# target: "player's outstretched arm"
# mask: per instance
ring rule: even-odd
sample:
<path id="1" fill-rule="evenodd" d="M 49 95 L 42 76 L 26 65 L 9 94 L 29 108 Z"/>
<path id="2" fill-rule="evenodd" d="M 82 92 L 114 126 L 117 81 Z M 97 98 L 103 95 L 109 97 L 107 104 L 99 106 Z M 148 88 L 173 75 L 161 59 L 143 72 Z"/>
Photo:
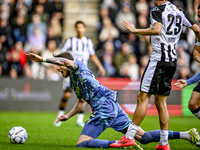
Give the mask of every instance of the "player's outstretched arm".
<path id="1" fill-rule="evenodd" d="M 179 88 L 183 88 L 183 87 L 187 86 L 187 84 L 186 80 L 182 79 L 176 81 L 178 82 L 174 84 L 175 86 Z"/>
<path id="2" fill-rule="evenodd" d="M 99 71 L 98 73 L 102 76 L 105 76 L 106 72 L 104 68 L 96 55 L 94 55 L 90 56 L 91 59 L 97 67 L 98 67 Z"/>
<path id="3" fill-rule="evenodd" d="M 67 59 L 59 57 L 51 58 L 45 58 L 33 53 L 27 53 L 26 55 L 32 60 L 36 62 L 44 62 L 53 64 L 61 66 L 65 66 L 72 70 L 76 69 L 76 63 L 74 61 Z"/>
<path id="4" fill-rule="evenodd" d="M 85 106 L 87 104 L 83 99 L 79 99 L 73 108 L 67 115 L 63 115 L 59 116 L 56 122 L 57 123 L 59 123 L 61 121 L 65 121 L 72 117 L 82 110 Z"/>
<path id="5" fill-rule="evenodd" d="M 124 27 L 129 31 L 134 34 L 145 35 L 159 35 L 161 34 L 162 24 L 160 23 L 154 23 L 153 27 L 144 29 L 139 29 L 135 28 L 135 26 L 132 22 L 124 21 L 120 24 Z"/>

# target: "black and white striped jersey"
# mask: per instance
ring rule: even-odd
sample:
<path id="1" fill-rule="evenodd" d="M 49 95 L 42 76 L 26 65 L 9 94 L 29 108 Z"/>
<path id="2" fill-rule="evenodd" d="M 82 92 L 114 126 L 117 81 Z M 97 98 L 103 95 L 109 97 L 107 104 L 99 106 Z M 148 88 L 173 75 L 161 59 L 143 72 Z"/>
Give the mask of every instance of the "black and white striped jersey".
<path id="1" fill-rule="evenodd" d="M 183 26 L 191 27 L 194 23 L 195 22 L 191 21 L 183 11 L 179 9 L 174 5 L 169 2 L 166 2 L 159 6 L 152 9 L 150 13 L 151 24 L 151 28 L 152 27 L 154 23 L 160 22 L 162 25 L 161 35 L 151 35 L 151 40 L 152 52 L 150 60 L 162 61 L 165 62 L 174 61 L 176 60 L 176 56 L 175 45 L 178 41 L 180 37 L 182 30 Z"/>
<path id="2" fill-rule="evenodd" d="M 68 38 L 63 45 L 63 47 L 61 49 L 62 52 L 68 51 L 69 52 L 73 55 L 74 59 L 74 60 L 78 60 L 83 62 L 84 64 L 88 65 L 88 61 L 90 57 L 90 55 L 95 55 L 95 52 L 93 44 L 91 40 L 92 39 L 89 39 L 84 36 L 80 39 L 76 37 Z"/>

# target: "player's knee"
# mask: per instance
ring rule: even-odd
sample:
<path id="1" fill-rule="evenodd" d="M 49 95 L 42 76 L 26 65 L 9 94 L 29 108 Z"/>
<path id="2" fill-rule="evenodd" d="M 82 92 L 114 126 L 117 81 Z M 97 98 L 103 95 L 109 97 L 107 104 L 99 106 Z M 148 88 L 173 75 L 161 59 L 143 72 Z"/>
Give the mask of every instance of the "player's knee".
<path id="1" fill-rule="evenodd" d="M 141 95 L 139 93 L 137 96 L 137 102 L 139 103 L 140 101 L 140 104 L 143 100 Z"/>
<path id="2" fill-rule="evenodd" d="M 192 111 L 198 108 L 198 106 L 195 106 L 197 105 L 193 102 L 191 100 L 188 104 L 188 109 L 189 107 L 190 111 Z"/>
<path id="3" fill-rule="evenodd" d="M 71 92 L 65 92 L 63 96 L 63 99 L 68 100 L 71 96 Z"/>

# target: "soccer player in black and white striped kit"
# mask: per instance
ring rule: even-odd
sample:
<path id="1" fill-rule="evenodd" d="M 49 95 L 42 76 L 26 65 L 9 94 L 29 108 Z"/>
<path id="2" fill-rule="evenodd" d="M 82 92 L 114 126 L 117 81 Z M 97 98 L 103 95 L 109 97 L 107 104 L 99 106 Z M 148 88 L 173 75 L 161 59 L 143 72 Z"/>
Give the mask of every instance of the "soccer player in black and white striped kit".
<path id="1" fill-rule="evenodd" d="M 84 35 L 86 31 L 86 26 L 84 22 L 82 21 L 77 21 L 75 24 L 75 29 L 77 34 L 78 35 L 67 39 L 64 43 L 61 49 L 62 52 L 68 51 L 69 52 L 73 55 L 74 59 L 74 61 L 78 60 L 83 62 L 84 64 L 88 65 L 88 60 L 91 59 L 94 64 L 98 67 L 99 73 L 102 76 L 106 75 L 105 74 L 105 70 L 99 60 L 95 53 L 95 51 L 93 45 L 92 40 L 84 36 Z M 60 115 L 64 115 L 65 111 L 65 106 L 66 108 L 68 100 L 71 96 L 72 92 L 71 86 L 70 88 L 69 78 L 64 78 L 63 81 L 63 87 L 64 93 L 60 103 L 57 117 L 59 117 Z M 84 126 L 84 110 L 80 111 L 82 112 L 78 112 L 76 125 L 82 127 Z M 55 122 L 57 119 L 53 122 L 54 126 L 59 127 L 61 124 L 61 122 L 57 123 L 59 124 L 55 123 Z"/>
<path id="2" fill-rule="evenodd" d="M 151 23 L 150 28 L 144 29 L 139 29 L 135 28 L 135 25 L 128 21 L 124 21 L 120 24 L 132 33 L 142 35 L 151 35 L 151 39 L 152 53 L 149 62 L 143 75 L 141 80 L 140 89 L 137 99 L 137 106 L 133 116 L 132 122 L 129 126 L 127 131 L 124 137 L 123 137 L 116 143 L 111 144 L 111 147 L 123 147 L 123 145 L 131 145 L 132 141 L 134 142 L 134 137 L 141 123 L 145 116 L 147 109 L 149 100 L 151 95 L 154 95 L 156 108 L 157 108 L 159 116 L 161 130 L 160 135 L 160 141 L 154 150 L 171 150 L 168 141 L 168 128 L 169 116 L 166 101 L 167 97 L 170 93 L 171 89 L 171 82 L 176 69 L 176 61 L 177 59 L 176 54 L 175 45 L 178 41 L 180 37 L 183 26 L 186 26 L 192 29 L 200 42 L 200 35 L 199 37 L 200 30 L 198 26 L 191 21 L 183 11 L 179 9 L 174 5 L 166 0 L 153 0 L 156 7 L 153 8 L 150 13 L 151 19 Z"/>

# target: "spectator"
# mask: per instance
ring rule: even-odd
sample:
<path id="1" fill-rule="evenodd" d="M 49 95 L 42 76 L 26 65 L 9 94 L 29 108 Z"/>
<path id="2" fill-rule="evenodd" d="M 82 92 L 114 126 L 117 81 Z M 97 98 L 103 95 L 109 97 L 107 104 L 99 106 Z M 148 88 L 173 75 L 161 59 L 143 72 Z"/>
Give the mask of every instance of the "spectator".
<path id="1" fill-rule="evenodd" d="M 6 44 L 8 47 L 9 48 L 11 48 L 13 46 L 14 42 L 13 38 L 12 37 L 12 27 L 9 22 L 9 20 L 1 20 L 0 23 L 0 36 L 1 42 Z"/>
<path id="2" fill-rule="evenodd" d="M 0 6 L 0 20 L 8 20 L 10 16 L 10 8 L 8 4 L 4 3 L 1 5 Z"/>
<path id="3" fill-rule="evenodd" d="M 51 4 L 52 11 L 51 14 L 51 18 L 55 18 L 58 19 L 61 24 L 63 23 L 64 14 L 63 11 L 64 5 L 62 1 L 60 0 L 54 0 Z"/>
<path id="4" fill-rule="evenodd" d="M 121 22 L 125 20 L 128 21 L 133 22 L 131 23 L 136 24 L 136 18 L 135 14 L 132 13 L 131 10 L 130 6 L 124 5 L 121 10 L 117 13 L 115 20 L 115 22 L 117 27 L 120 31 L 120 39 L 123 43 L 124 42 L 128 39 L 128 30 L 127 30 L 121 26 Z"/>
<path id="5" fill-rule="evenodd" d="M 46 42 L 46 38 L 44 34 L 41 32 L 40 28 L 35 27 L 37 28 L 34 29 L 34 33 L 30 35 L 26 38 L 28 38 L 28 41 L 30 48 L 31 49 L 27 50 L 37 54 L 41 54 L 42 51 L 44 51 Z"/>
<path id="6" fill-rule="evenodd" d="M 22 66 L 22 68 L 24 68 L 27 62 L 27 57 L 23 47 L 23 43 L 21 41 L 17 41 L 14 46 L 15 47 L 11 48 L 9 53 L 8 60 L 9 62 L 13 60 L 13 54 L 16 50 L 17 51 L 19 56 L 19 60 L 18 60 Z"/>
<path id="7" fill-rule="evenodd" d="M 133 81 L 138 80 L 139 78 L 139 65 L 137 63 L 137 59 L 135 55 L 131 55 L 129 58 L 129 61 L 122 64 L 122 65 L 119 72 L 121 74 L 119 75 L 123 77 L 127 77 L 129 78 Z"/>
<path id="8" fill-rule="evenodd" d="M 53 57 L 53 54 L 57 54 L 60 53 L 60 49 L 57 48 L 57 44 L 56 41 L 52 40 L 48 41 L 47 45 L 47 49 L 42 52 L 41 56 L 44 57 L 49 57 L 49 58 Z M 43 65 L 47 67 L 50 65 L 52 64 L 50 64 L 44 63 Z"/>
<path id="9" fill-rule="evenodd" d="M 113 43 L 109 42 L 107 42 L 104 44 L 104 48 L 103 61 L 103 65 L 106 71 L 106 76 L 110 77 L 111 76 L 115 76 L 116 70 L 116 69 L 113 63 L 114 55 L 114 47 Z"/>
<path id="10" fill-rule="evenodd" d="M 103 24 L 102 21 L 103 23 L 103 18 L 106 17 L 111 17 L 109 15 L 109 13 L 110 15 L 109 10 L 106 6 L 102 5 L 101 4 L 99 15 L 99 21 L 97 27 L 99 33 L 102 28 Z M 113 23 L 115 21 L 111 19 Z"/>
<path id="11" fill-rule="evenodd" d="M 137 15 L 141 15 L 141 14 L 145 16 L 146 18 L 148 15 L 149 11 L 148 7 L 149 9 L 148 4 L 146 0 L 138 0 L 136 3 L 135 7 L 136 9 L 136 13 Z"/>
<path id="12" fill-rule="evenodd" d="M 41 21 L 41 18 L 39 14 L 34 14 L 32 17 L 32 22 L 28 24 L 27 29 L 27 36 L 29 36 L 33 34 L 35 28 L 39 28 L 43 34 L 44 35 L 46 36 L 47 32 L 47 27 L 45 23 Z"/>
<path id="13" fill-rule="evenodd" d="M 53 17 L 54 18 L 51 18 L 49 27 L 51 27 L 54 31 L 55 35 L 57 38 L 61 39 L 62 35 L 62 28 L 61 24 L 57 18 Z"/>
<path id="14" fill-rule="evenodd" d="M 57 37 L 53 28 L 54 27 L 50 27 L 48 28 L 47 37 L 47 42 L 45 43 L 47 43 L 52 40 L 56 41 L 56 42 L 58 46 L 59 47 L 61 43 L 61 37 Z"/>
<path id="15" fill-rule="evenodd" d="M 9 50 L 8 47 L 4 45 L 4 44 L 0 42 L 0 62 L 1 66 L 0 64 L 1 68 L 1 74 L 6 74 L 7 72 L 7 65 L 8 67 L 7 57 L 5 57 L 9 54 Z"/>
<path id="16" fill-rule="evenodd" d="M 120 51 L 117 52 L 115 57 L 114 58 L 114 63 L 116 67 L 118 76 L 119 74 L 120 69 L 123 64 L 124 63 L 129 61 L 130 56 L 134 55 L 132 54 L 134 53 L 130 53 L 131 50 L 129 45 L 127 43 L 123 43 Z"/>
<path id="17" fill-rule="evenodd" d="M 112 36 L 114 39 L 119 37 L 119 32 L 116 27 L 115 27 L 111 21 L 112 20 L 108 17 L 104 17 L 103 20 L 103 26 L 100 32 L 99 38 L 100 40 L 100 42 L 106 42 L 109 36 Z"/>
<path id="18" fill-rule="evenodd" d="M 24 45 L 27 39 L 26 38 L 26 32 L 27 24 L 25 22 L 25 18 L 20 16 L 18 16 L 14 19 L 12 20 L 14 20 L 12 24 L 13 26 L 13 34 L 14 40 L 15 42 L 17 41 L 21 41 Z"/>
<path id="19" fill-rule="evenodd" d="M 101 2 L 101 7 L 107 8 L 109 12 L 109 16 L 114 23 L 115 15 L 116 15 L 118 10 L 118 6 L 116 2 L 114 1 L 116 0 L 103 0 L 102 4 Z"/>
<path id="20" fill-rule="evenodd" d="M 18 51 L 14 51 L 11 53 L 12 57 L 11 55 L 12 60 L 8 63 L 8 70 L 9 76 L 13 79 L 19 78 L 18 77 L 23 75 L 23 69 L 21 63 L 19 61 L 19 53 Z"/>
<path id="21" fill-rule="evenodd" d="M 44 5 L 40 4 L 39 4 L 35 6 L 35 10 L 32 15 L 37 14 L 39 14 L 41 18 L 41 21 L 45 23 L 47 27 L 49 24 L 50 17 L 49 13 L 45 12 L 44 9 Z"/>

